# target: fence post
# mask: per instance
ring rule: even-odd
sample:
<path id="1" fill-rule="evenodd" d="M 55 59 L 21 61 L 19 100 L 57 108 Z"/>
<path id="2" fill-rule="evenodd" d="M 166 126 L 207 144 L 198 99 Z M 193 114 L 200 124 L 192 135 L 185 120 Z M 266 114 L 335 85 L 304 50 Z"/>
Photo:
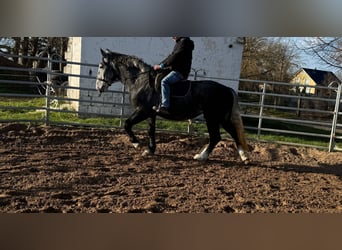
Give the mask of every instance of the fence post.
<path id="1" fill-rule="evenodd" d="M 261 98 L 260 103 L 260 110 L 259 115 L 258 128 L 257 132 L 258 130 L 257 137 L 259 141 L 260 138 L 262 123 L 262 119 L 263 113 L 264 101 L 266 92 L 266 88 L 267 86 L 265 82 L 263 85 L 263 90 L 260 100 Z"/>
<path id="2" fill-rule="evenodd" d="M 335 142 L 336 130 L 338 115 L 339 111 L 339 107 L 341 100 L 342 83 L 338 83 L 338 87 L 337 90 L 335 107 L 334 112 L 332 124 L 330 137 L 329 148 L 329 152 L 332 152 L 335 146 Z M 332 83 L 328 85 L 331 86 L 333 82 Z"/>
<path id="3" fill-rule="evenodd" d="M 125 101 L 126 89 L 125 84 L 122 84 L 122 104 L 120 112 L 120 120 L 119 127 L 122 128 L 123 126 L 124 109 L 125 105 Z"/>
<path id="4" fill-rule="evenodd" d="M 45 124 L 48 125 L 49 125 L 50 115 L 50 101 L 51 83 L 51 74 L 50 74 L 52 69 L 51 58 L 50 51 L 48 51 L 47 69 L 47 73 L 46 88 L 46 94 L 45 92 L 46 100 L 46 105 L 45 120 Z"/>
<path id="5" fill-rule="evenodd" d="M 192 119 L 188 119 L 188 123 L 187 130 L 188 135 L 192 135 L 194 129 L 193 128 L 193 123 Z M 203 74 L 203 75 L 207 75 L 206 74 L 205 70 L 201 68 L 199 69 L 191 68 L 192 71 L 194 71 L 194 79 L 192 80 L 196 81 L 197 79 L 198 74 L 201 70 Z"/>

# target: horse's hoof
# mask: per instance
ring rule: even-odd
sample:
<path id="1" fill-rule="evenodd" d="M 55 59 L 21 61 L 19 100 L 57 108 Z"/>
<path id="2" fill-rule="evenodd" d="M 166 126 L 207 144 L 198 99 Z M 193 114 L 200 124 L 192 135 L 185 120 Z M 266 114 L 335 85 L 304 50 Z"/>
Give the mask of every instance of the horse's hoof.
<path id="1" fill-rule="evenodd" d="M 247 158 L 242 161 L 245 165 L 249 165 L 251 163 L 249 159 Z"/>
<path id="2" fill-rule="evenodd" d="M 153 155 L 153 153 L 149 150 L 147 149 L 143 151 L 142 155 L 143 157 L 151 155 Z"/>
<path id="3" fill-rule="evenodd" d="M 209 158 L 207 157 L 203 157 L 203 154 L 197 154 L 192 158 L 195 160 L 201 161 L 205 161 Z"/>

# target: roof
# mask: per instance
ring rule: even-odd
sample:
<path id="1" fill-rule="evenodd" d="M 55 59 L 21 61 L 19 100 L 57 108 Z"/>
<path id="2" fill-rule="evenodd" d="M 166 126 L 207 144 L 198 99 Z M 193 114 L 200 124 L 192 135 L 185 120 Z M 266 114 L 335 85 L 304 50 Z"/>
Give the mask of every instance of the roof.
<path id="1" fill-rule="evenodd" d="M 312 79 L 312 80 L 316 82 L 316 84 L 323 86 L 327 86 L 330 82 L 335 81 L 341 82 L 340 81 L 339 79 L 333 72 L 329 71 L 318 70 L 316 69 L 302 68 Z"/>

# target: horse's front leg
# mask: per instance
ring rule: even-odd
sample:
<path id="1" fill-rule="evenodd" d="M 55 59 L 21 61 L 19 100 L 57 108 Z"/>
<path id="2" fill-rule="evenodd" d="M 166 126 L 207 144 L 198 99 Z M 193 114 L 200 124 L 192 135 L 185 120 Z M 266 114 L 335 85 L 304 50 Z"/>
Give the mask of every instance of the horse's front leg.
<path id="1" fill-rule="evenodd" d="M 132 127 L 136 124 L 147 119 L 147 115 L 139 109 L 136 109 L 130 117 L 125 121 L 124 128 L 129 137 L 130 141 L 133 145 L 135 148 L 139 147 L 139 141 L 135 135 L 132 130 Z"/>
<path id="2" fill-rule="evenodd" d="M 155 124 L 156 116 L 154 115 L 148 119 L 148 130 L 149 140 L 148 149 L 146 149 L 143 153 L 144 157 L 146 155 L 150 155 L 154 154 L 155 150 L 156 150 L 155 135 Z"/>
<path id="3" fill-rule="evenodd" d="M 136 109 L 134 113 L 125 121 L 125 125 L 124 127 L 129 137 L 130 141 L 136 149 L 140 146 L 139 141 L 135 135 L 132 130 L 132 127 L 136 124 L 147 119 L 149 117 L 148 116 L 145 112 L 140 109 Z M 143 156 L 154 154 L 156 148 L 155 139 L 155 120 L 156 118 L 157 117 L 153 116 L 149 118 L 149 124 L 148 122 L 149 127 L 148 131 L 149 139 L 148 149 L 147 149 L 143 152 Z"/>

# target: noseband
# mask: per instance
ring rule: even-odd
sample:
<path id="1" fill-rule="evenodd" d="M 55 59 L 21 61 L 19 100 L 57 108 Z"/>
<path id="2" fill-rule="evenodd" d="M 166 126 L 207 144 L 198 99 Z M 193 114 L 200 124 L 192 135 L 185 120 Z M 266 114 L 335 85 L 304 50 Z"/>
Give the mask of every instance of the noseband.
<path id="1" fill-rule="evenodd" d="M 101 78 L 97 78 L 95 79 L 106 83 L 110 85 L 111 84 L 108 80 Z"/>
<path id="2" fill-rule="evenodd" d="M 108 67 L 110 67 L 109 71 L 110 70 L 114 73 L 113 75 L 121 76 L 119 75 L 121 74 L 118 74 L 117 70 L 113 62 L 106 64 L 107 69 L 108 71 Z M 97 78 L 95 79 L 103 82 L 110 86 L 111 86 L 112 82 L 112 81 L 104 79 L 105 78 Z"/>

